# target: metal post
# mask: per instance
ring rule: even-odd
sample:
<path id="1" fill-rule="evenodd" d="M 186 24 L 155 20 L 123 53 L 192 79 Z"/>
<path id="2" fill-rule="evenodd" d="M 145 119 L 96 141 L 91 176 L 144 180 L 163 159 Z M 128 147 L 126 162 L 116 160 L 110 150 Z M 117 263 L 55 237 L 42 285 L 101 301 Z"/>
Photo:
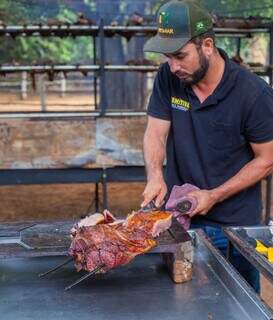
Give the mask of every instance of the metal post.
<path id="1" fill-rule="evenodd" d="M 239 37 L 235 39 L 236 41 L 236 54 L 239 58 L 240 55 L 241 47 L 241 38 Z"/>
<path id="2" fill-rule="evenodd" d="M 41 75 L 39 76 L 38 85 L 38 91 L 40 95 L 41 107 L 42 111 L 45 112 L 46 110 L 46 91 L 44 77 L 45 76 Z"/>
<path id="3" fill-rule="evenodd" d="M 95 211 L 98 212 L 99 212 L 99 185 L 97 182 L 95 185 Z"/>
<path id="4" fill-rule="evenodd" d="M 21 96 L 24 101 L 27 97 L 27 72 L 22 72 L 21 90 Z"/>
<path id="5" fill-rule="evenodd" d="M 63 71 L 61 74 L 61 81 L 60 79 L 61 85 L 61 97 L 65 97 L 66 93 L 66 81 Z"/>
<path id="6" fill-rule="evenodd" d="M 97 92 L 97 75 L 95 71 L 94 73 L 94 86 L 93 84 L 94 90 L 94 102 L 95 110 L 98 110 Z M 93 64 L 96 65 L 97 63 L 97 46 L 96 37 L 92 37 L 93 41 Z"/>
<path id="7" fill-rule="evenodd" d="M 266 178 L 266 201 L 265 214 L 265 218 L 264 220 L 266 225 L 267 225 L 271 218 L 271 210 L 272 192 L 272 175 L 271 175 Z"/>
<path id="8" fill-rule="evenodd" d="M 102 193 L 103 201 L 103 210 L 107 209 L 108 207 L 108 201 L 107 184 L 107 172 L 105 168 L 103 168 L 102 179 L 102 185 L 103 189 L 102 191 L 103 195 Z"/>
<path id="9" fill-rule="evenodd" d="M 106 92 L 105 73 L 105 56 L 104 29 L 103 19 L 101 19 L 100 22 L 99 32 L 100 48 L 100 114 L 102 117 L 105 113 L 107 106 Z"/>

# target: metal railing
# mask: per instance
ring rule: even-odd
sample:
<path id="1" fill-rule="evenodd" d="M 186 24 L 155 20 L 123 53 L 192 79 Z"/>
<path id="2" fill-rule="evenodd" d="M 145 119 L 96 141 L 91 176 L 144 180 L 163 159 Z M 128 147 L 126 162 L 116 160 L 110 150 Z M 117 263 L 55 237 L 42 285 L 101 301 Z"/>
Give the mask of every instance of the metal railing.
<path id="1" fill-rule="evenodd" d="M 107 65 L 105 57 L 105 38 L 117 35 L 126 37 L 139 36 L 147 36 L 154 35 L 158 29 L 154 26 L 108 26 L 104 25 L 102 19 L 99 25 L 75 25 L 71 24 L 57 25 L 37 25 L 15 26 L 8 26 L 0 25 L 0 36 L 8 36 L 12 37 L 23 36 L 58 36 L 91 36 L 93 39 L 93 54 L 94 52 L 93 64 L 61 65 L 54 64 L 50 65 L 4 65 L 0 66 L 0 74 L 5 74 L 19 72 L 23 72 L 24 76 L 24 72 L 29 72 L 33 74 L 47 73 L 51 77 L 60 72 L 80 72 L 85 75 L 89 72 L 93 72 L 94 82 L 93 80 L 94 103 L 95 107 L 92 109 L 104 116 L 107 112 L 106 85 L 106 72 L 140 72 L 147 73 L 148 78 L 153 73 L 157 71 L 158 66 L 154 65 Z M 246 37 L 253 33 L 262 32 L 270 33 L 270 42 L 269 65 L 262 67 L 251 67 L 252 71 L 262 76 L 267 76 L 272 85 L 273 55 L 273 23 L 269 23 L 265 26 L 250 28 L 215 28 L 216 35 L 221 37 L 226 36 L 239 37 Z M 26 81 L 21 83 L 22 97 L 26 96 L 27 86 L 23 85 Z M 42 100 L 42 108 L 46 113 L 45 101 Z M 97 49 L 97 37 L 99 44 L 99 60 Z M 45 95 L 44 89 L 39 91 Z M 63 89 L 66 83 L 63 81 Z"/>

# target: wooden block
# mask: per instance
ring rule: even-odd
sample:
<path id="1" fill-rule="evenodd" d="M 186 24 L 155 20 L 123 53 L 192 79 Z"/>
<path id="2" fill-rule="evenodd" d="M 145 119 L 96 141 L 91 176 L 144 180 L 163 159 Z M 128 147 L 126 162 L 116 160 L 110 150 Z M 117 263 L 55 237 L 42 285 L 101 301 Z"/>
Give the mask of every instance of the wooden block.
<path id="1" fill-rule="evenodd" d="M 181 283 L 189 281 L 192 279 L 193 254 L 193 245 L 190 241 L 186 241 L 177 246 L 177 251 L 174 253 L 162 253 L 163 260 L 167 267 L 170 276 L 175 283 Z"/>

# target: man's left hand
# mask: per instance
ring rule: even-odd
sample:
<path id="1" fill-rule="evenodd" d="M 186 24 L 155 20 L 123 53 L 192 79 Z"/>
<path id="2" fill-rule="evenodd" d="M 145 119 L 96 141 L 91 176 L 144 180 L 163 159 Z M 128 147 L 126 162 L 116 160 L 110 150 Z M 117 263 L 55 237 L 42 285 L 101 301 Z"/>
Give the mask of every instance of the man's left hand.
<path id="1" fill-rule="evenodd" d="M 207 190 L 198 190 L 196 191 L 190 192 L 188 195 L 196 198 L 198 204 L 196 208 L 190 215 L 190 217 L 192 217 L 198 214 L 199 215 L 206 215 L 213 206 L 217 203 L 217 199 L 213 191 Z"/>

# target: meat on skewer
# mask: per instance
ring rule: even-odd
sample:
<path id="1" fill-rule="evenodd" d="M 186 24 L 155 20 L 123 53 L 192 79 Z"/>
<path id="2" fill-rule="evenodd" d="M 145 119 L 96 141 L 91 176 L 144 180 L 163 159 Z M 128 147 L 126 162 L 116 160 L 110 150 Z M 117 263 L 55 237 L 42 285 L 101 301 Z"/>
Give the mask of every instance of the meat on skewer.
<path id="1" fill-rule="evenodd" d="M 99 266 L 104 265 L 102 272 L 106 272 L 113 268 L 127 264 L 134 259 L 135 256 L 142 254 L 150 250 L 157 245 L 155 238 L 162 232 L 166 230 L 171 226 L 172 214 L 166 211 L 134 212 L 128 216 L 125 220 L 118 220 L 107 210 L 102 214 L 94 214 L 82 220 L 72 228 L 72 242 L 69 251 L 75 262 L 76 269 L 79 271 L 83 269 L 90 272 Z"/>

